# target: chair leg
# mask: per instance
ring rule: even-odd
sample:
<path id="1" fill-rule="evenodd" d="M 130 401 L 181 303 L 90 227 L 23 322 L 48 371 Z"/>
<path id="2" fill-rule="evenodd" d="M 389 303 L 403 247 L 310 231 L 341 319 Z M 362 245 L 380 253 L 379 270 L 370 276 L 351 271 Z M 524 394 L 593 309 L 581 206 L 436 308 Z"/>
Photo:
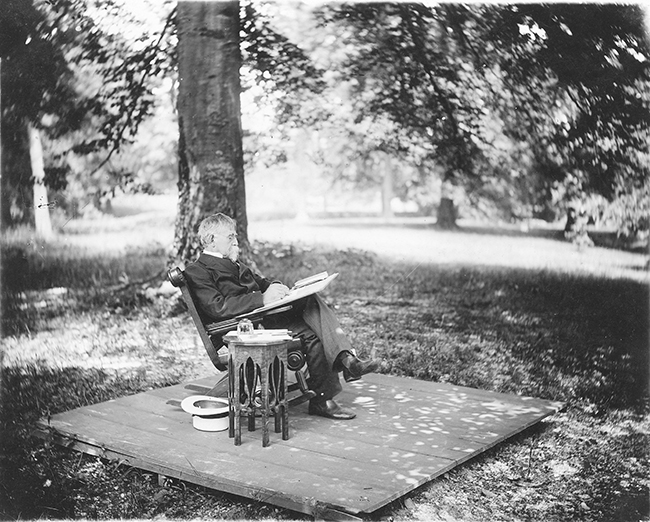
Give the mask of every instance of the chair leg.
<path id="1" fill-rule="evenodd" d="M 205 395 L 213 397 L 228 397 L 228 388 L 229 384 L 228 377 L 228 372 L 223 372 L 220 376 L 219 381 L 209 391 L 205 392 Z"/>
<path id="2" fill-rule="evenodd" d="M 306 393 L 310 391 L 308 387 L 304 373 L 302 371 L 298 370 L 295 374 L 299 387 L 303 394 Z"/>
<path id="3" fill-rule="evenodd" d="M 297 382 L 293 384 L 289 387 L 289 391 L 293 391 L 298 389 L 302 392 L 300 396 L 292 398 L 287 403 L 292 406 L 296 406 L 303 403 L 317 396 L 313 390 L 309 390 L 304 373 L 300 370 L 295 371 L 295 375 Z"/>

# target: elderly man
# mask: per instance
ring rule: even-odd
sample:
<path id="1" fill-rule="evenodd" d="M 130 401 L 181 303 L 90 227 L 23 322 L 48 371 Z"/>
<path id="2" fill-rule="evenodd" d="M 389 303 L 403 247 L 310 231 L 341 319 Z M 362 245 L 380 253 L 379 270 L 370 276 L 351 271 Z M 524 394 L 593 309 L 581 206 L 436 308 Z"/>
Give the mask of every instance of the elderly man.
<path id="1" fill-rule="evenodd" d="M 255 273 L 248 267 L 238 262 L 239 252 L 235 223 L 231 218 L 223 214 L 215 214 L 203 220 L 199 227 L 199 237 L 203 250 L 198 260 L 186 268 L 185 275 L 205 318 L 214 321 L 224 320 L 253 310 L 282 298 L 290 289 L 279 281 L 271 281 Z M 346 383 L 358 379 L 363 375 L 374 371 L 379 367 L 378 361 L 363 361 L 357 358 L 349 341 L 343 332 L 334 314 L 317 294 L 296 302 L 290 311 L 268 316 L 262 321 L 265 328 L 287 328 L 302 340 L 310 376 L 307 383 L 317 396 L 309 402 L 309 413 L 333 419 L 351 419 L 356 416 L 353 412 L 340 407 L 333 399 L 342 389 L 338 373 L 342 372 Z"/>

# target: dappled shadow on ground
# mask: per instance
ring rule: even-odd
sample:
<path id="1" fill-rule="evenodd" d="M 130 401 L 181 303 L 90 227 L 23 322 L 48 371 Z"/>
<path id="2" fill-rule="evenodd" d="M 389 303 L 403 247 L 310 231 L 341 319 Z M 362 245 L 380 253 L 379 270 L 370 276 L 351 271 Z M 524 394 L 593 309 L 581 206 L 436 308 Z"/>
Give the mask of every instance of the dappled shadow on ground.
<path id="1" fill-rule="evenodd" d="M 546 272 L 483 267 L 420 266 L 416 269 L 404 264 L 398 273 L 383 279 L 390 291 L 364 302 L 364 309 L 354 308 L 349 312 L 379 324 L 371 328 L 383 338 L 375 353 L 385 357 L 391 370 L 429 380 L 443 379 L 456 384 L 572 402 L 587 402 L 597 408 L 638 406 L 643 409 L 648 397 L 648 302 L 648 285 L 630 281 Z"/>
<path id="2" fill-rule="evenodd" d="M 565 424 L 555 424 L 541 435 L 548 442 L 547 460 L 539 458 L 538 468 L 550 477 L 550 486 L 526 488 L 495 472 L 530 461 L 533 444 L 508 444 L 496 458 L 469 468 L 474 475 L 463 483 L 473 506 L 483 505 L 487 496 L 473 484 L 478 480 L 490 493 L 498 490 L 502 503 L 492 518 L 541 518 L 531 510 L 509 517 L 513 510 L 529 507 L 528 496 L 539 490 L 539 504 L 556 519 L 585 518 L 585 512 L 570 512 L 571 503 L 588 496 L 593 520 L 616 520 L 628 501 L 648 513 L 637 499 L 647 497 L 647 459 L 647 432 L 648 334 L 648 284 L 629 280 L 557 271 L 490 266 L 479 256 L 471 265 L 387 262 L 373 254 L 355 249 L 302 249 L 284 244 L 259 244 L 256 259 L 264 274 L 291 282 L 322 270 L 341 272 L 324 296 L 334 306 L 359 355 L 383 358 L 382 372 L 496 391 L 564 401 L 569 405 Z M 90 290 L 119 282 L 121 273 L 132 279 L 150 270 L 148 262 L 164 265 L 165 258 L 154 252 L 116 260 L 54 256 L 54 266 L 34 251 L 27 260 L 17 256 L 13 274 L 25 270 L 30 276 L 17 280 L 14 290 L 31 309 L 16 307 L 16 317 L 28 325 L 29 334 L 10 339 L 12 368 L 4 369 L 2 398 L 2 505 L 9 506 L 2 517 L 148 518 L 163 513 L 168 517 L 187 517 L 188 502 L 207 503 L 206 497 L 181 488 L 168 490 L 169 503 L 161 495 L 157 506 L 148 502 L 160 491 L 148 488 L 150 479 L 116 464 L 89 462 L 29 439 L 30 424 L 41 415 L 167 383 L 164 376 L 179 377 L 178 367 L 189 360 L 196 371 L 210 366 L 201 346 L 194 347 L 189 316 L 169 317 L 137 290 L 116 294 Z M 147 360 L 145 376 L 125 365 L 113 372 L 80 367 L 91 356 L 127 362 Z M 249 518 L 263 512 L 240 505 L 240 511 L 210 511 L 210 517 Z M 44 357 L 65 356 L 67 368 L 56 358 L 29 366 L 29 349 Z M 47 293 L 50 287 L 76 288 L 65 294 Z M 187 340 L 176 334 L 183 325 L 188 325 Z M 449 483 L 449 495 L 460 489 L 457 483 Z M 286 516 L 267 510 L 267 517 Z"/>
<path id="3" fill-rule="evenodd" d="M 391 263 L 363 252 L 348 250 L 335 254 L 330 251 L 283 249 L 276 258 L 268 253 L 277 251 L 268 245 L 266 255 L 260 252 L 260 269 L 285 280 L 293 274 L 297 276 L 324 269 L 340 272 L 337 281 L 328 288 L 327 296 L 336 307 L 355 346 L 364 356 L 373 355 L 384 359 L 384 372 L 509 393 L 522 394 L 583 405 L 596 411 L 633 406 L 643 411 L 648 399 L 650 297 L 648 283 L 579 273 L 480 265 L 480 261 L 467 266 L 411 263 Z"/>

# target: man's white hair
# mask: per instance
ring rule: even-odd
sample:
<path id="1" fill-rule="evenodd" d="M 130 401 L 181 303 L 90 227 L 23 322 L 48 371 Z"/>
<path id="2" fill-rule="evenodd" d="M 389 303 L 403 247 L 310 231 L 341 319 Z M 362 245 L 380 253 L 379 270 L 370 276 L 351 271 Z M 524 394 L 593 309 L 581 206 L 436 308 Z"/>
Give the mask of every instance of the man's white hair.
<path id="1" fill-rule="evenodd" d="M 198 231 L 198 236 L 202 246 L 204 247 L 212 243 L 214 235 L 219 233 L 225 229 L 229 229 L 236 230 L 236 224 L 234 220 L 225 214 L 217 213 L 207 217 L 200 223 Z"/>

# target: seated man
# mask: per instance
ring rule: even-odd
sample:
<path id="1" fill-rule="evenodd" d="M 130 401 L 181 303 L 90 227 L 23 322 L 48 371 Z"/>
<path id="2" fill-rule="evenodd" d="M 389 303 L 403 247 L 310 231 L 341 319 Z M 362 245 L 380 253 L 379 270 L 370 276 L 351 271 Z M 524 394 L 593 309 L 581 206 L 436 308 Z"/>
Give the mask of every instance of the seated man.
<path id="1" fill-rule="evenodd" d="M 223 214 L 215 214 L 204 219 L 199 227 L 199 239 L 204 249 L 198 260 L 187 267 L 185 273 L 188 283 L 194 294 L 202 314 L 211 321 L 225 320 L 250 311 L 280 299 L 289 292 L 289 288 L 278 281 L 271 281 L 256 274 L 248 267 L 238 262 L 239 250 L 234 220 Z M 342 372 L 346 382 L 359 379 L 362 375 L 375 371 L 379 366 L 378 361 L 362 361 L 357 358 L 349 341 L 343 332 L 334 314 L 317 294 L 293 303 L 293 310 L 265 317 L 262 324 L 266 328 L 287 328 L 302 340 L 309 371 L 308 385 L 317 395 L 309 403 L 309 413 L 333 419 L 352 419 L 356 414 L 340 407 L 333 399 L 342 389 L 338 372 Z"/>

